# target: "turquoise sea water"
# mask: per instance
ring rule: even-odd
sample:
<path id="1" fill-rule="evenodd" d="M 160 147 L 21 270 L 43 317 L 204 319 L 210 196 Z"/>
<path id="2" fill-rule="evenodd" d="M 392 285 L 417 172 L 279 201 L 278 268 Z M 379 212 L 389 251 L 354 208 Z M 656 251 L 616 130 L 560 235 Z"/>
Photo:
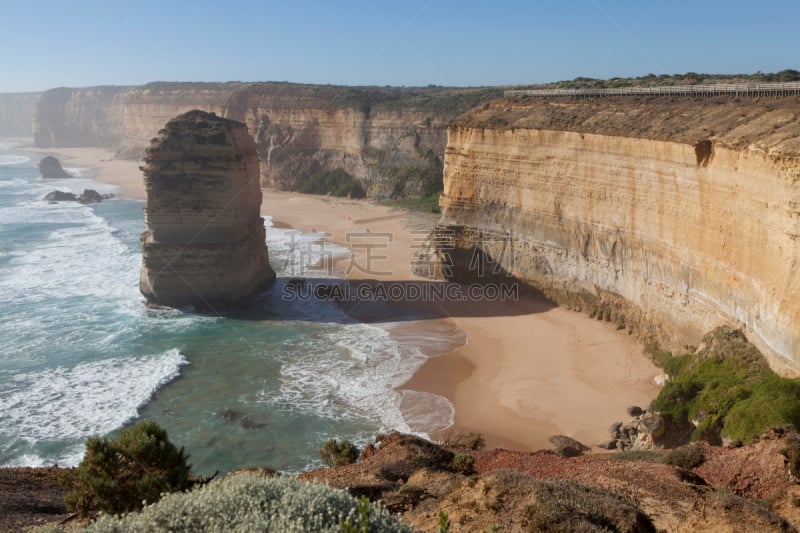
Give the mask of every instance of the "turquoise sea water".
<path id="1" fill-rule="evenodd" d="M 223 318 L 145 308 L 137 287 L 140 263 L 139 234 L 144 230 L 142 202 L 117 198 L 89 206 L 72 203 L 49 204 L 40 199 L 54 189 L 80 193 L 85 187 L 112 194 L 115 187 L 91 181 L 86 169 L 66 169 L 78 177 L 61 180 L 43 180 L 35 167 L 39 158 L 10 143 L 0 144 L 0 466 L 76 465 L 81 459 L 86 437 L 112 433 L 142 417 L 155 419 L 167 429 L 172 441 L 187 448 L 196 472 L 206 474 L 250 466 L 266 466 L 291 472 L 317 464 L 319 445 L 328 438 L 343 437 L 363 444 L 380 430 L 422 431 L 446 427 L 452 419 L 452 406 L 442 397 L 397 390 L 427 358 L 416 346 L 437 340 L 416 338 L 406 342 L 390 335 L 391 325 L 374 326 L 353 321 L 334 304 L 324 301 L 285 301 L 282 296 L 287 276 L 302 273 L 316 260 L 305 245 L 320 237 L 268 226 L 269 259 L 280 276 L 276 284 L 252 309 L 235 317 Z M 401 403 L 416 415 L 403 417 Z"/>

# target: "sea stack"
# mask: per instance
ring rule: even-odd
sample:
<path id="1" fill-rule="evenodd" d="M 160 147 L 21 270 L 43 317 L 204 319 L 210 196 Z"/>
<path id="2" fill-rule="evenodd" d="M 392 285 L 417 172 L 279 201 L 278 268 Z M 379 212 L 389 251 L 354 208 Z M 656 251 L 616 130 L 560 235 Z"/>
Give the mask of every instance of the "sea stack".
<path id="1" fill-rule="evenodd" d="M 198 310 L 214 312 L 229 310 L 247 303 L 273 283 L 276 275 L 269 265 L 263 218 L 259 215 L 262 197 L 259 181 L 259 163 L 256 144 L 243 123 L 219 117 L 212 113 L 195 110 L 181 115 L 169 121 L 147 149 L 143 170 L 146 195 L 145 220 L 149 229 L 142 234 L 142 263 L 140 289 L 150 305 L 181 308 L 192 307 Z"/>
<path id="2" fill-rule="evenodd" d="M 62 167 L 58 159 L 52 156 L 46 156 L 40 160 L 38 167 L 40 174 L 47 179 L 58 179 L 71 177 Z"/>

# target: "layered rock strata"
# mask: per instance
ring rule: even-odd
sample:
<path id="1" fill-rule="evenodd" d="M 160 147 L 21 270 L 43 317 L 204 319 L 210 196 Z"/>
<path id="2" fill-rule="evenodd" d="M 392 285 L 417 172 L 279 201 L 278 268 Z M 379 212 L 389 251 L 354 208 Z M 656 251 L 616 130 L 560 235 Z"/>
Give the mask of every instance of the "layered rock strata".
<path id="1" fill-rule="evenodd" d="M 135 88 L 122 88 L 110 98 L 109 88 L 73 89 L 53 89 L 43 94 L 35 119 L 36 145 L 40 147 L 85 145 L 114 147 L 121 158 L 140 159 L 151 139 L 168 119 L 193 109 L 200 109 L 246 123 L 256 141 L 261 159 L 262 186 L 290 190 L 298 190 L 304 181 L 315 173 L 343 169 L 359 181 L 371 198 L 383 198 L 427 195 L 440 190 L 447 123 L 472 107 L 500 94 L 500 89 L 394 88 L 320 86 L 284 83 L 153 83 Z"/>
<path id="2" fill-rule="evenodd" d="M 41 93 L 6 93 L 0 95 L 0 137 L 21 137 L 28 138 L 32 137 L 33 131 L 33 119 L 35 112 Z"/>
<path id="3" fill-rule="evenodd" d="M 45 91 L 37 101 L 33 124 L 34 145 L 41 148 L 93 146 L 108 148 L 116 148 L 124 138 L 124 103 L 129 87 L 107 86 L 75 89 L 71 88 L 59 88 Z"/>
<path id="4" fill-rule="evenodd" d="M 149 229 L 142 234 L 142 263 L 140 289 L 150 305 L 174 307 L 193 307 L 200 310 L 215 311 L 233 308 L 247 302 L 271 285 L 276 277 L 268 262 L 264 223 L 260 215 L 262 195 L 259 182 L 257 147 L 244 124 L 201 111 L 191 111 L 169 121 L 148 148 L 143 169 L 146 194 L 145 219 Z"/>
<path id="5" fill-rule="evenodd" d="M 776 370 L 795 374 L 800 366 L 800 282 L 796 269 L 800 253 L 800 137 L 796 120 L 800 107 L 796 101 L 744 105 L 730 102 L 675 104 L 501 101 L 490 108 L 462 118 L 450 131 L 445 156 L 443 214 L 434 243 L 446 276 L 459 281 L 519 281 L 537 288 L 557 302 L 612 322 L 649 341 L 679 353 L 698 343 L 704 333 L 722 324 L 743 328 Z"/>

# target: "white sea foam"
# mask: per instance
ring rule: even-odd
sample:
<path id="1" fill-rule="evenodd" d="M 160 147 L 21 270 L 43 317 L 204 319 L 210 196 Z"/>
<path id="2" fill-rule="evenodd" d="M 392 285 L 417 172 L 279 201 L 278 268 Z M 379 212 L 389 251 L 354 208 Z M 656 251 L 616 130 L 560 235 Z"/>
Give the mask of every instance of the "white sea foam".
<path id="1" fill-rule="evenodd" d="M 386 328 L 358 322 L 347 315 L 333 302 L 316 300 L 299 299 L 283 303 L 298 320 L 313 318 L 316 322 L 331 323 L 323 332 L 297 341 L 276 357 L 282 359 L 280 390 L 276 393 L 261 393 L 263 400 L 285 409 L 333 419 L 355 417 L 379 420 L 383 430 L 395 430 L 423 435 L 452 424 L 454 408 L 447 399 L 436 395 L 395 390 L 410 379 L 427 358 L 418 347 L 423 335 L 405 335 L 400 343 Z M 329 269 L 327 263 L 354 256 L 350 249 L 325 240 L 329 236 L 323 233 L 303 233 L 293 229 L 274 228 L 270 217 L 265 222 L 272 263 L 278 263 L 278 275 L 329 278 L 331 284 L 342 283 L 342 272 Z M 452 345 L 451 331 L 426 336 L 426 341 Z M 425 396 L 427 413 L 415 408 L 413 403 Z M 282 293 L 280 285 L 273 290 L 274 297 Z M 408 407 L 408 420 L 403 416 Z M 448 337 L 444 342 L 437 337 Z"/>
<path id="2" fill-rule="evenodd" d="M 23 368 L 25 362 L 45 364 L 52 359 L 50 345 L 56 342 L 76 357 L 88 350 L 104 353 L 117 340 L 130 334 L 146 311 L 141 307 L 138 286 L 139 255 L 115 236 L 116 230 L 89 207 L 73 203 L 48 204 L 41 202 L 26 202 L 6 208 L 0 208 L 0 222 L 25 226 L 17 235 L 30 235 L 34 227 L 57 228 L 31 237 L 29 241 L 16 244 L 7 251 L 0 272 L 0 301 L 5 302 L 4 317 L 0 324 L 0 351 L 8 361 L 16 361 Z"/>
<path id="3" fill-rule="evenodd" d="M 267 230 L 267 240 L 273 262 L 279 262 L 278 269 L 287 276 L 338 277 L 341 273 L 330 268 L 333 262 L 352 257 L 352 252 L 347 248 L 326 240 L 330 235 L 323 233 L 304 233 L 294 229 L 280 228 L 271 227 L 271 218 Z"/>
<path id="4" fill-rule="evenodd" d="M 84 174 L 90 169 L 83 167 L 63 167 L 64 171 L 70 175 L 74 177 L 80 178 L 84 176 Z M 98 181 L 94 183 L 99 183 Z"/>
<path id="5" fill-rule="evenodd" d="M 62 298 L 69 295 L 82 296 L 95 296 L 106 299 L 110 296 L 129 297 L 136 294 L 137 274 L 140 258 L 113 235 L 115 230 L 103 219 L 95 214 L 90 207 L 72 203 L 49 204 L 40 202 L 30 202 L 0 210 L 0 223 L 59 224 L 71 225 L 50 232 L 46 241 L 22 251 L 13 253 L 0 281 L 0 299 L 14 297 L 18 300 L 29 298 L 39 300 L 51 298 Z"/>
<path id="6" fill-rule="evenodd" d="M 383 429 L 410 432 L 426 436 L 428 432 L 452 424 L 453 408 L 448 399 L 429 394 L 427 426 L 423 415 L 411 409 L 409 420 L 403 414 L 410 404 L 406 397 L 407 393 L 395 389 L 408 381 L 428 357 L 419 350 L 416 337 L 409 337 L 412 342 L 399 342 L 384 328 L 355 321 L 331 301 L 311 300 L 283 303 L 294 319 L 315 319 L 307 335 L 284 342 L 281 352 L 270 354 L 281 362 L 279 390 L 263 390 L 259 398 L 277 408 L 335 420 L 344 419 L 366 419 L 378 421 Z"/>
<path id="7" fill-rule="evenodd" d="M 451 426 L 454 421 L 455 410 L 452 404 L 445 398 L 431 393 L 408 390 L 403 390 L 401 394 L 401 406 L 406 423 L 414 432 L 433 432 L 443 430 Z"/>
<path id="8" fill-rule="evenodd" d="M 81 439 L 94 434 L 103 434 L 120 427 L 138 414 L 138 408 L 145 404 L 157 389 L 179 376 L 181 366 L 189 363 L 177 349 L 171 349 L 161 354 L 119 358 L 80 363 L 72 367 L 58 367 L 38 372 L 18 373 L 5 378 L 0 390 L 0 435 L 5 439 L 21 439 L 31 442 L 67 439 Z M 62 456 L 60 463 L 65 464 Z"/>
<path id="9" fill-rule="evenodd" d="M 21 165 L 30 161 L 30 157 L 19 155 L 0 155 L 0 166 L 12 166 Z"/>

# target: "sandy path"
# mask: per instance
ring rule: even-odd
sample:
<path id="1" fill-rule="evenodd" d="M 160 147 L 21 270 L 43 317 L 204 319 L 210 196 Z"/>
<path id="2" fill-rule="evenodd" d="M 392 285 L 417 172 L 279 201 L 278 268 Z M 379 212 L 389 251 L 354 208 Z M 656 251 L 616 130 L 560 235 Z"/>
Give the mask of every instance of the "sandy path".
<path id="1" fill-rule="evenodd" d="M 411 302 L 400 299 L 397 305 L 421 308 L 444 317 L 451 328 L 465 331 L 468 337 L 467 346 L 427 361 L 405 388 L 445 395 L 456 406 L 456 428 L 482 432 L 490 446 L 527 450 L 549 447 L 548 436 L 566 433 L 590 445 L 606 439 L 608 425 L 625 416 L 625 408 L 631 404 L 647 405 L 659 392 L 652 379 L 659 371 L 642 354 L 641 346 L 631 337 L 607 324 L 533 298 L 522 297 L 517 301 L 497 302 L 453 301 Z M 327 239 L 349 247 L 357 255 L 338 264 L 352 280 L 374 280 L 380 284 L 395 284 L 406 288 L 434 284 L 412 276 L 410 268 L 414 250 L 422 243 L 426 232 L 415 229 L 429 226 L 436 219 L 368 202 L 270 191 L 265 191 L 262 214 L 271 216 L 276 225 L 327 233 Z M 141 199 L 144 194 L 139 162 L 115 160 L 111 151 L 93 148 L 40 150 L 60 157 L 66 166 L 91 167 L 93 178 L 120 186 L 126 196 Z M 351 309 L 355 317 L 368 320 L 380 315 L 379 306 L 366 302 Z M 441 326 L 443 318 L 411 323 L 421 328 Z"/>

